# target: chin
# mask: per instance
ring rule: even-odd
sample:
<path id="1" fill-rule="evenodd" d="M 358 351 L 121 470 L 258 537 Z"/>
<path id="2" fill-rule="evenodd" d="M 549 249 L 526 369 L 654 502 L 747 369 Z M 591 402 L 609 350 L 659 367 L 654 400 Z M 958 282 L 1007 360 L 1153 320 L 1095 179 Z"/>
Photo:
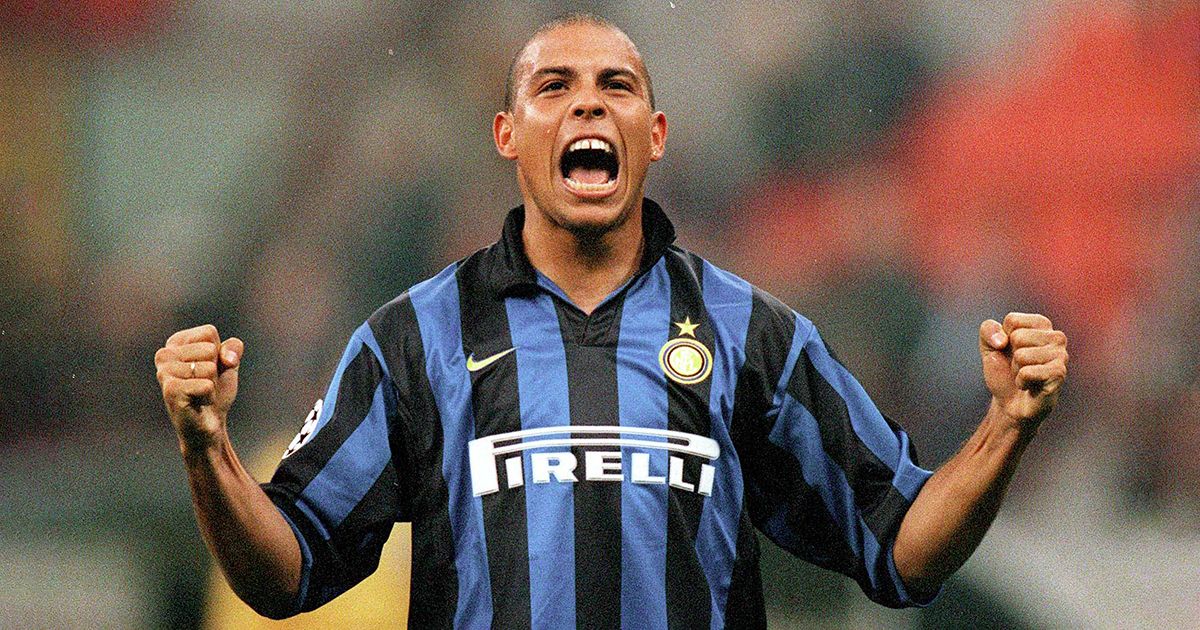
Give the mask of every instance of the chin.
<path id="1" fill-rule="evenodd" d="M 556 222 L 562 227 L 579 236 L 598 237 L 618 229 L 628 221 L 632 213 L 634 204 L 625 204 L 609 203 L 601 204 L 577 202 L 566 204 L 554 213 Z"/>

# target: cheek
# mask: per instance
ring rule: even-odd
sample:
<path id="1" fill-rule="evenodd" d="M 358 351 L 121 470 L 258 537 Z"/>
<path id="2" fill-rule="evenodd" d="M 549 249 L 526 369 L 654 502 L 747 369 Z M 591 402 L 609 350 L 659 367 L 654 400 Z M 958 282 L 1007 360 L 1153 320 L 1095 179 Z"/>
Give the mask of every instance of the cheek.
<path id="1" fill-rule="evenodd" d="M 527 119 L 527 123 L 517 136 L 517 143 L 522 153 L 535 154 L 549 153 L 554 149 L 555 131 L 551 125 L 537 124 L 537 121 Z"/>

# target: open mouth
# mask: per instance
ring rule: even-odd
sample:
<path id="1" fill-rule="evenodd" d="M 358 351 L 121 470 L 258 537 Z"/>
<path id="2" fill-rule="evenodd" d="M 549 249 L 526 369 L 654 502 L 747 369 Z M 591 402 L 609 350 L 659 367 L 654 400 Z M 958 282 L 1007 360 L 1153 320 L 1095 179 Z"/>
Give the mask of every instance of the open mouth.
<path id="1" fill-rule="evenodd" d="M 573 142 L 564 152 L 560 161 L 561 172 L 568 187 L 578 193 L 605 193 L 615 191 L 620 165 L 613 146 L 605 140 L 594 138 L 585 138 Z"/>

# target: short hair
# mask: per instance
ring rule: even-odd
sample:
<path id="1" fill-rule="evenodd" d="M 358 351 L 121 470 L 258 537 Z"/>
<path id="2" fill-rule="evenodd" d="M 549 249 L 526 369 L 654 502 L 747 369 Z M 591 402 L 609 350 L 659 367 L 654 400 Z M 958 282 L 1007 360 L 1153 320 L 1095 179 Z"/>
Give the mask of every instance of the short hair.
<path id="1" fill-rule="evenodd" d="M 504 110 L 510 112 L 516 96 L 517 87 L 517 67 L 530 43 L 538 37 L 561 27 L 584 24 L 612 30 L 624 36 L 630 43 L 637 55 L 638 65 L 645 79 L 647 91 L 651 109 L 655 109 L 655 100 L 649 72 L 636 47 L 629 36 L 620 28 L 611 22 L 601 17 L 587 13 L 576 13 L 555 19 L 542 25 L 528 38 L 512 59 L 509 67 L 505 84 L 504 105 Z"/>

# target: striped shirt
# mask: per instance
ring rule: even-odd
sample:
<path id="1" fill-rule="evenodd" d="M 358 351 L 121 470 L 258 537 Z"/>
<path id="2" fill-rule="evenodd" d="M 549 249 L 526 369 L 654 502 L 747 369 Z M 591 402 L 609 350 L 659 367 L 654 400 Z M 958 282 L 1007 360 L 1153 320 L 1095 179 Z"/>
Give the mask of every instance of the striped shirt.
<path id="1" fill-rule="evenodd" d="M 905 591 L 890 553 L 901 520 L 930 473 L 918 466 L 907 433 L 882 415 L 850 372 L 832 355 L 811 322 L 773 297 L 674 244 L 674 229 L 657 203 L 644 200 L 644 255 L 638 274 L 587 315 L 527 261 L 521 239 L 523 208 L 508 213 L 500 241 L 448 267 L 379 309 L 354 332 L 326 393 L 265 489 L 293 528 L 302 549 L 303 571 L 296 613 L 320 606 L 373 572 L 393 522 L 412 521 L 411 626 L 420 628 L 709 628 L 766 626 L 755 527 L 788 552 L 856 579 L 869 598 L 891 607 L 928 603 Z"/>

